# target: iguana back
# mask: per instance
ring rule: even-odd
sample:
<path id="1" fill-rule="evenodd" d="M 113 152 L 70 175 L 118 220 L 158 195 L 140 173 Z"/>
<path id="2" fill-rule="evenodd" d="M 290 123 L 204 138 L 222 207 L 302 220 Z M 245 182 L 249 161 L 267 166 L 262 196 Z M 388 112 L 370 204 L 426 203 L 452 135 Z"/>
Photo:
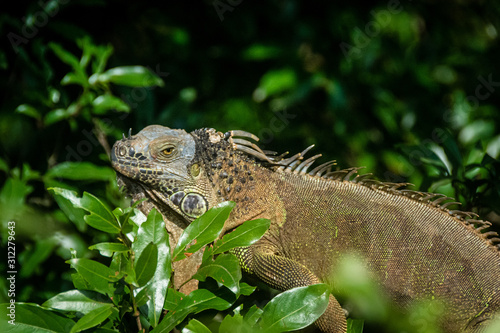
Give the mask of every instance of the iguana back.
<path id="1" fill-rule="evenodd" d="M 279 230 L 279 238 L 270 242 L 280 251 L 280 255 L 290 258 L 311 270 L 319 279 L 335 288 L 336 282 L 332 273 L 339 261 L 346 255 L 358 254 L 393 301 L 402 306 L 410 305 L 412 301 L 419 299 L 439 299 L 447 305 L 443 321 L 446 331 L 458 332 L 469 328 L 473 331 L 476 324 L 488 319 L 496 311 L 500 311 L 500 256 L 498 250 L 484 234 L 479 234 L 472 225 L 473 221 L 464 219 L 462 214 L 451 212 L 427 200 L 428 195 L 420 192 L 401 192 L 386 184 L 370 181 L 371 185 L 343 179 L 342 172 L 330 179 L 313 179 L 308 175 L 299 175 L 292 173 L 284 177 L 275 177 L 276 192 L 284 206 L 287 216 L 286 221 Z"/>
<path id="2" fill-rule="evenodd" d="M 333 273 L 342 257 L 354 254 L 363 259 L 367 271 L 374 274 L 378 283 L 392 300 L 403 307 L 418 299 L 440 299 L 446 307 L 441 326 L 448 332 L 479 331 L 500 308 L 500 253 L 496 244 L 499 240 L 494 232 L 483 232 L 490 223 L 473 219 L 473 214 L 448 209 L 449 199 L 438 195 L 400 189 L 404 184 L 384 183 L 356 174 L 356 169 L 331 171 L 331 161 L 308 171 L 319 155 L 303 160 L 306 151 L 288 158 L 267 154 L 248 139 L 258 140 L 247 132 L 234 131 L 223 134 L 212 129 L 202 129 L 189 133 L 155 125 L 147 127 L 136 135 L 117 142 L 113 148 L 112 161 L 120 176 L 138 185 L 156 206 L 189 222 L 219 202 L 233 200 L 236 206 L 225 226 L 226 232 L 247 220 L 262 217 L 271 219 L 270 230 L 254 245 L 234 251 L 244 269 L 274 287 L 282 290 L 323 282 L 329 284 L 335 292 L 336 282 Z M 316 323 L 324 332 L 346 332 L 345 313 L 335 298 L 331 295 L 328 309 Z"/>

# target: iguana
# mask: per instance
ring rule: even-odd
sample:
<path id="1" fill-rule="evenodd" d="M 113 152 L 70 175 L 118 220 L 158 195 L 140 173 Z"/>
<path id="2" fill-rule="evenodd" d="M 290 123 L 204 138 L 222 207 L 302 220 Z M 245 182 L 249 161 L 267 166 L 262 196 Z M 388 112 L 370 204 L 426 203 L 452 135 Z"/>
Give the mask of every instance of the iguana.
<path id="1" fill-rule="evenodd" d="M 441 322 L 445 332 L 480 332 L 500 309 L 500 254 L 497 233 L 485 230 L 492 224 L 478 219 L 475 214 L 447 208 L 454 203 L 446 196 L 403 189 L 405 184 L 382 182 L 357 173 L 358 168 L 332 171 L 333 161 L 311 168 L 320 155 L 303 158 L 312 146 L 291 157 L 261 150 L 253 141 L 259 141 L 255 135 L 237 130 L 224 133 L 211 129 L 199 129 L 190 133 L 153 124 L 115 143 L 110 158 L 120 180 L 135 197 L 144 196 L 169 219 L 175 221 L 181 229 L 210 208 L 223 201 L 232 200 L 236 205 L 224 227 L 224 232 L 231 230 L 245 221 L 260 218 L 271 219 L 271 227 L 256 244 L 234 251 L 244 271 L 251 273 L 272 287 L 282 290 L 323 282 L 335 289 L 336 282 L 333 274 L 339 261 L 348 253 L 355 253 L 365 258 L 366 269 L 372 273 L 383 290 L 395 303 L 405 307 L 413 300 L 437 298 L 447 306 Z M 334 296 L 330 295 L 329 304 L 325 313 L 315 322 L 323 332 L 346 332 L 345 312 Z"/>

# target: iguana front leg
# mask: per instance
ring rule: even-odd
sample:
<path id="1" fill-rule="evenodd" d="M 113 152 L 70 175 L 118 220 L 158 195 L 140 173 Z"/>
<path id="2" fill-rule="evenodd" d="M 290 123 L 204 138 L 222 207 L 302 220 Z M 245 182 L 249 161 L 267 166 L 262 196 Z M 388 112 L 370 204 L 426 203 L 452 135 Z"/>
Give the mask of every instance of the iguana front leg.
<path id="1" fill-rule="evenodd" d="M 231 252 L 236 255 L 244 271 L 255 275 L 271 287 L 284 291 L 292 288 L 306 286 L 314 284 L 322 283 L 316 275 L 303 265 L 293 260 L 278 255 L 272 254 L 264 253 L 254 246 L 236 248 Z M 345 333 L 347 329 L 347 325 L 344 311 L 333 295 L 330 295 L 328 307 L 325 312 L 315 323 L 323 332 L 330 333 Z"/>

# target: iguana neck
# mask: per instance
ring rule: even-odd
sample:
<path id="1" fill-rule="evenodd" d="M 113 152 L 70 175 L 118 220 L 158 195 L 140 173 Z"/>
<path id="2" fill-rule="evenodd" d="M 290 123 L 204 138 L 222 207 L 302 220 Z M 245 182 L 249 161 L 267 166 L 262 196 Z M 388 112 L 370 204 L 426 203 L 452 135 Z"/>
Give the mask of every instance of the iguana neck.
<path id="1" fill-rule="evenodd" d="M 274 220 L 280 225 L 284 222 L 286 214 L 282 203 L 278 196 L 276 187 L 279 182 L 273 179 L 277 176 L 273 171 L 260 165 L 251 157 L 234 149 L 228 141 L 223 139 L 223 133 L 203 129 L 192 132 L 197 142 L 197 158 L 201 163 L 217 197 L 219 202 L 231 200 L 237 203 L 224 228 L 224 232 L 232 229 L 246 221 L 261 218 L 266 218 Z"/>

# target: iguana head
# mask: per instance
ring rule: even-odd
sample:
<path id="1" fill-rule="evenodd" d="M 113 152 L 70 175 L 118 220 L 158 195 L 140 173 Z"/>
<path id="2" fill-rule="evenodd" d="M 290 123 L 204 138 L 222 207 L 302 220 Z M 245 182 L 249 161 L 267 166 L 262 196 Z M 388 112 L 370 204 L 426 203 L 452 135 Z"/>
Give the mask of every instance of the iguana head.
<path id="1" fill-rule="evenodd" d="M 200 166 L 200 152 L 194 136 L 187 132 L 157 125 L 153 125 L 145 128 L 135 135 L 130 135 L 116 142 L 112 148 L 111 155 L 112 166 L 117 172 L 118 184 L 125 187 L 135 200 L 135 193 L 143 191 L 160 211 L 168 206 L 188 220 L 192 220 L 206 212 L 217 201 L 213 194 L 213 189 L 204 170 Z"/>
<path id="2" fill-rule="evenodd" d="M 252 218 L 251 213 L 257 215 L 262 210 L 256 206 L 261 206 L 270 199 L 272 183 L 269 177 L 272 170 L 280 169 L 291 171 L 290 166 L 296 166 L 297 171 L 305 172 L 319 155 L 315 155 L 301 164 L 302 157 L 311 147 L 287 159 L 262 150 L 252 141 L 258 141 L 256 135 L 243 131 L 231 131 L 224 133 L 208 128 L 199 129 L 190 133 L 157 125 L 153 125 L 145 128 L 135 135 L 123 138 L 114 144 L 111 154 L 112 167 L 117 171 L 118 184 L 124 187 L 135 201 L 147 197 L 160 212 L 165 213 L 166 209 L 173 210 L 188 221 L 192 221 L 220 202 L 230 200 L 243 203 L 232 212 L 242 218 Z M 319 167 L 324 169 L 332 163 L 327 164 Z"/>

